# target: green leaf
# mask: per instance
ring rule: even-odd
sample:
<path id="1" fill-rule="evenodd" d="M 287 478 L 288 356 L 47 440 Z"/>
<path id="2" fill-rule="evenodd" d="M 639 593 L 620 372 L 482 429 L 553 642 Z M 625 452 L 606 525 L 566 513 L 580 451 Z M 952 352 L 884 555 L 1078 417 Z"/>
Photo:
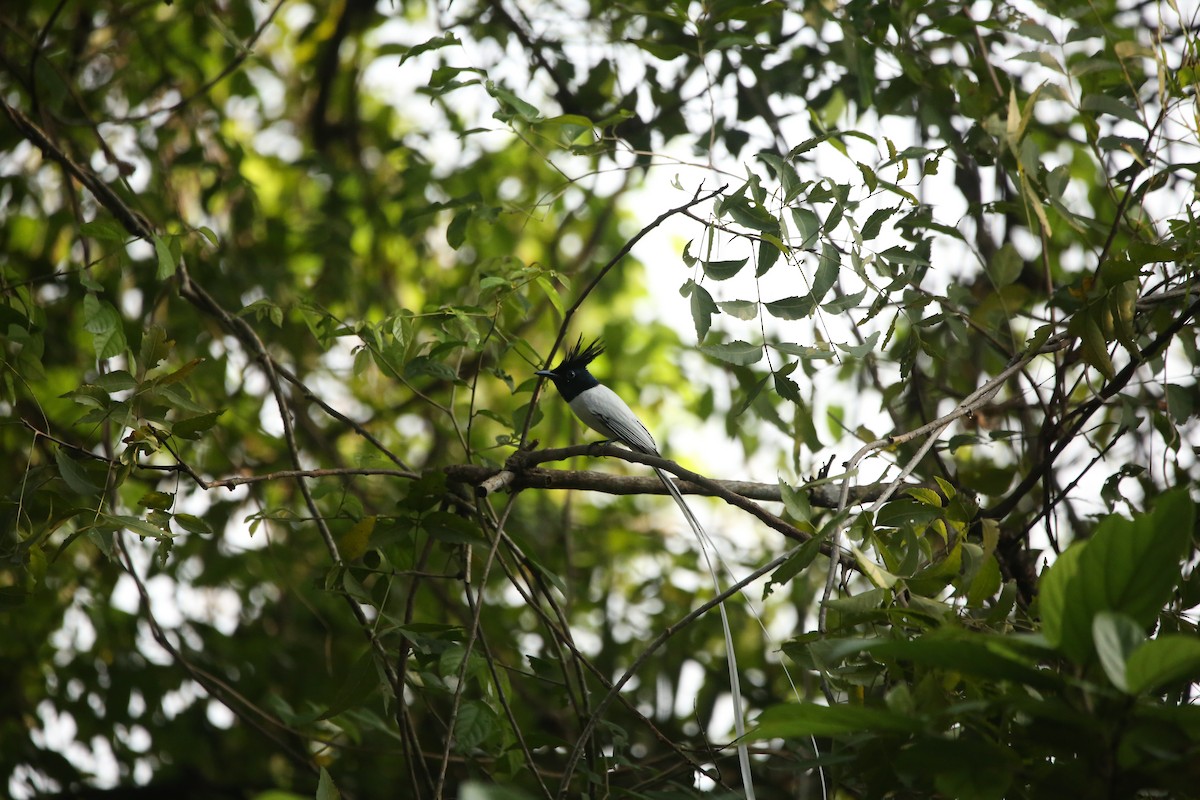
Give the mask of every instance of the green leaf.
<path id="1" fill-rule="evenodd" d="M 757 262 L 755 272 L 755 277 L 761 277 L 775 265 L 784 250 L 784 245 L 777 238 L 768 234 L 769 238 L 765 238 L 759 245 Z"/>
<path id="2" fill-rule="evenodd" d="M 110 219 L 99 218 L 82 224 L 79 229 L 81 234 L 98 239 L 119 242 L 124 242 L 129 236 L 125 229 Z"/>
<path id="3" fill-rule="evenodd" d="M 754 301 L 732 300 L 734 301 L 719 301 L 716 305 L 722 312 L 741 320 L 750 320 L 756 318 L 758 311 L 758 303 Z"/>
<path id="4" fill-rule="evenodd" d="M 1106 114 L 1135 123 L 1144 128 L 1146 124 L 1136 109 L 1110 96 L 1098 94 L 1085 95 L 1080 106 L 1083 111 L 1092 111 Z"/>
<path id="5" fill-rule="evenodd" d="M 126 515 L 118 515 L 103 513 L 98 516 L 103 524 L 113 529 L 125 529 L 139 536 L 154 538 L 161 540 L 173 538 L 174 534 L 148 522 L 138 517 Z"/>
<path id="6" fill-rule="evenodd" d="M 555 309 L 560 320 L 564 318 L 565 314 L 565 309 L 561 295 L 555 289 L 549 278 L 543 274 L 537 277 L 536 282 L 539 287 Z"/>
<path id="7" fill-rule="evenodd" d="M 214 411 L 178 420 L 172 423 L 171 431 L 174 436 L 185 439 L 194 440 L 200 439 L 202 435 L 216 425 L 218 419 L 225 411 Z"/>
<path id="8" fill-rule="evenodd" d="M 1132 693 L 1155 692 L 1173 683 L 1196 680 L 1200 675 L 1200 639 L 1193 635 L 1175 634 L 1165 634 L 1153 640 L 1147 641 L 1131 653 L 1125 665 L 1125 674 L 1128 691 Z"/>
<path id="9" fill-rule="evenodd" d="M 808 567 L 820 552 L 820 548 L 823 538 L 819 537 L 814 537 L 797 548 L 775 571 L 764 589 L 764 598 L 772 589 L 776 585 L 783 585 L 789 582 L 797 575 Z"/>
<path id="10" fill-rule="evenodd" d="M 851 549 L 861 572 L 878 588 L 891 589 L 899 581 L 898 577 L 874 562 L 856 546 L 851 545 Z"/>
<path id="11" fill-rule="evenodd" d="M 338 547 L 342 559 L 347 562 L 353 561 L 359 558 L 367 551 L 370 539 L 376 525 L 377 517 L 372 515 L 364 517 L 353 525 L 339 538 Z"/>
<path id="12" fill-rule="evenodd" d="M 827 360 L 835 357 L 834 351 L 825 347 L 815 347 L 793 344 L 791 343 L 782 342 L 769 345 L 777 350 L 786 354 L 796 356 L 805 359 Z"/>
<path id="13" fill-rule="evenodd" d="M 988 272 L 996 288 L 1001 288 L 1012 284 L 1020 275 L 1024 265 L 1024 261 L 1012 243 L 1005 243 L 995 254 L 992 261 L 988 266 Z"/>
<path id="14" fill-rule="evenodd" d="M 732 342 L 700 347 L 701 352 L 716 359 L 739 366 L 748 366 L 758 362 L 762 358 L 763 350 L 762 345 L 756 345 L 743 341 L 738 340 Z"/>
<path id="15" fill-rule="evenodd" d="M 192 533 L 206 535 L 210 535 L 214 532 L 208 522 L 201 518 L 191 514 L 181 513 L 176 513 L 174 517 L 175 522 L 187 532 Z"/>
<path id="16" fill-rule="evenodd" d="M 1077 541 L 1070 546 L 1058 556 L 1048 570 L 1044 572 L 1039 583 L 1038 604 L 1042 622 L 1042 631 L 1050 645 L 1057 648 L 1061 647 L 1065 638 L 1067 602 L 1074 591 L 1073 585 L 1079 569 L 1079 561 L 1085 546 L 1085 542 Z M 1071 635 L 1073 639 L 1078 638 L 1078 631 L 1072 631 Z"/>
<path id="17" fill-rule="evenodd" d="M 1108 351 L 1108 344 L 1100 327 L 1092 313 L 1085 313 L 1077 317 L 1082 343 L 1082 353 L 1086 361 L 1101 372 L 1106 378 L 1111 380 L 1115 375 L 1115 369 Z"/>
<path id="18" fill-rule="evenodd" d="M 874 351 L 877 342 L 880 336 L 880 331 L 874 331 L 862 344 L 856 345 L 852 345 L 836 343 L 837 347 L 852 357 L 857 358 L 864 358 Z"/>
<path id="19" fill-rule="evenodd" d="M 526 792 L 514 787 L 476 781 L 466 781 L 460 787 L 457 800 L 534 800 L 534 796 Z M 634 40 L 639 46 L 643 46 L 644 40 Z"/>
<path id="20" fill-rule="evenodd" d="M 165 280 L 173 276 L 176 270 L 176 262 L 167 243 L 159 236 L 155 235 L 153 238 L 153 243 L 157 258 L 157 269 L 156 278 L 159 280 Z"/>
<path id="21" fill-rule="evenodd" d="M 488 79 L 485 83 L 486 91 L 500 102 L 500 110 L 495 113 L 497 117 L 506 121 L 511 121 L 514 117 L 527 121 L 535 121 L 541 118 L 540 110 L 519 97 L 508 89 Z"/>
<path id="22" fill-rule="evenodd" d="M 833 245 L 826 243 L 822 249 L 812 287 L 811 296 L 815 302 L 819 304 L 832 287 L 837 283 L 840 266 L 840 254 Z"/>
<path id="23" fill-rule="evenodd" d="M 126 371 L 122 370 L 115 371 L 101 374 L 95 380 L 93 385 L 97 386 L 110 394 L 135 389 L 138 384 L 136 379 Z"/>
<path id="24" fill-rule="evenodd" d="M 164 511 L 170 509 L 175 502 L 175 498 L 173 494 L 155 491 L 144 494 L 138 499 L 138 505 L 145 508 L 155 509 Z"/>
<path id="25" fill-rule="evenodd" d="M 795 489 L 780 478 L 778 484 L 785 509 L 793 518 L 803 522 L 811 521 L 813 513 L 811 504 L 807 492 Z"/>
<path id="26" fill-rule="evenodd" d="M 775 738 L 793 740 L 816 736 L 833 736 L 867 731 L 904 733 L 918 731 L 922 723 L 916 718 L 880 709 L 848 705 L 827 706 L 814 704 L 789 704 L 769 707 L 760 716 L 755 727 L 747 735 L 749 742 Z"/>
<path id="27" fill-rule="evenodd" d="M 84 298 L 84 329 L 93 335 L 93 345 L 97 359 L 103 360 L 117 356 L 126 350 L 127 344 L 120 315 L 112 305 L 89 292 Z"/>
<path id="28" fill-rule="evenodd" d="M 1115 514 L 1104 517 L 1090 540 L 1074 544 L 1060 556 L 1042 578 L 1039 603 L 1045 635 L 1048 641 L 1078 663 L 1083 664 L 1094 654 L 1093 619 L 1101 612 L 1110 611 L 1124 613 L 1143 629 L 1151 625 L 1174 592 L 1180 578 L 1182 561 L 1190 546 L 1195 510 L 1187 489 L 1178 489 L 1159 496 L 1152 514 L 1138 514 L 1131 520 Z"/>
<path id="29" fill-rule="evenodd" d="M 102 487 L 93 482 L 82 467 L 67 455 L 63 447 L 57 447 L 54 452 L 59 474 L 73 492 L 83 495 L 90 495 L 99 493 Z"/>
<path id="30" fill-rule="evenodd" d="M 681 294 L 690 298 L 690 308 L 698 342 L 702 341 L 711 328 L 712 316 L 718 309 L 709 292 L 703 287 L 689 279 L 685 285 L 680 289 Z"/>
<path id="31" fill-rule="evenodd" d="M 791 150 L 787 156 L 788 160 L 794 160 L 799 156 L 812 149 L 821 143 L 829 139 L 833 134 L 831 133 L 823 133 L 805 141 Z"/>
<path id="32" fill-rule="evenodd" d="M 715 281 L 722 281 L 727 280 L 733 277 L 745 267 L 748 262 L 748 257 L 738 260 L 716 261 L 702 261 L 700 262 L 706 276 Z"/>
<path id="33" fill-rule="evenodd" d="M 317 791 L 315 796 L 316 800 L 340 800 L 341 795 L 328 771 L 324 767 L 320 767 Z"/>
<path id="34" fill-rule="evenodd" d="M 380 686 L 380 678 L 375 663 L 374 653 L 367 648 L 346 672 L 344 676 L 333 675 L 335 680 L 342 678 L 337 691 L 322 714 L 317 719 L 329 719 L 360 705 Z"/>
<path id="35" fill-rule="evenodd" d="M 447 511 L 432 511 L 422 519 L 422 525 L 428 534 L 439 541 L 455 544 L 469 544 L 474 545 L 486 543 L 486 540 L 476 525 L 462 517 Z"/>
<path id="36" fill-rule="evenodd" d="M 1096 614 L 1092 622 L 1092 632 L 1095 649 L 1102 668 L 1112 684 L 1122 691 L 1127 691 L 1126 662 L 1130 654 L 1146 640 L 1144 630 L 1128 615 L 1115 612 L 1103 611 Z"/>
<path id="37" fill-rule="evenodd" d="M 480 701 L 467 700 L 461 705 L 454 726 L 454 738 L 457 751 L 467 753 L 481 746 L 498 731 L 498 717 L 491 707 Z"/>
<path id="38" fill-rule="evenodd" d="M 864 241 L 870 241 L 876 238 L 880 232 L 883 223 L 898 211 L 899 206 L 890 208 L 880 208 L 871 213 L 861 230 L 860 234 Z"/>
<path id="39" fill-rule="evenodd" d="M 821 228 L 819 217 L 812 210 L 805 208 L 791 208 L 792 218 L 798 230 L 800 240 L 799 249 L 808 250 L 814 247 Z"/>
<path id="40" fill-rule="evenodd" d="M 423 53 L 451 46 L 458 46 L 462 43 L 453 32 L 448 32 L 440 36 L 434 37 L 414 46 L 403 48 L 403 54 L 398 66 L 402 66 L 406 61 Z"/>
<path id="41" fill-rule="evenodd" d="M 457 250 L 464 244 L 469 223 L 471 218 L 475 213 L 474 209 L 469 208 L 458 211 L 452 218 L 446 229 L 446 239 L 447 243 L 452 249 Z"/>
<path id="42" fill-rule="evenodd" d="M 774 317 L 786 320 L 793 320 L 804 319 L 811 315 L 817 304 L 811 294 L 800 297 L 790 297 L 765 303 L 766 310 Z"/>

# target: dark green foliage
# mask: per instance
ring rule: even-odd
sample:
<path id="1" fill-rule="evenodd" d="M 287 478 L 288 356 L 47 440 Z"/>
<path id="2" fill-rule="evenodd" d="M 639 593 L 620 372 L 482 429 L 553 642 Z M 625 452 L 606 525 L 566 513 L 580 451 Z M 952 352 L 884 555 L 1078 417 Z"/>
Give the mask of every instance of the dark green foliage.
<path id="1" fill-rule="evenodd" d="M 0 622 L 0 795 L 127 796 L 140 789 L 177 797 L 696 797 L 740 792 L 728 731 L 724 639 L 715 613 L 677 624 L 713 596 L 694 545 L 642 488 L 582 470 L 623 471 L 615 460 L 528 464 L 527 448 L 583 441 L 561 402 L 533 404 L 534 374 L 578 334 L 607 340 L 597 374 L 635 406 L 670 451 L 765 501 L 768 514 L 719 513 L 705 501 L 740 576 L 769 563 L 765 620 L 785 641 L 768 640 L 738 600 L 729 604 L 755 744 L 758 797 L 829 796 L 987 798 L 1200 796 L 1195 508 L 1197 380 L 1197 25 L 1168 2 L 996 3 L 987 19 L 955 1 L 531 3 L 239 3 L 28 0 L 0 16 Z M 475 491 L 515 454 L 518 494 Z M 664 320 L 690 318 L 696 341 L 681 341 Z M 845 571 L 830 572 L 830 546 L 843 547 Z"/>

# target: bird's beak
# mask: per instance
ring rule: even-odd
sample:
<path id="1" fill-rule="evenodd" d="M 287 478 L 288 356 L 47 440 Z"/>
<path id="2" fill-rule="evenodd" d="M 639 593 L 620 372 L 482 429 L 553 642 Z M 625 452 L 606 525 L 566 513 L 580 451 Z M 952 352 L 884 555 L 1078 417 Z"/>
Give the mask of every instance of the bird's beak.
<path id="1" fill-rule="evenodd" d="M 553 372 L 549 370 L 540 370 L 533 373 L 536 375 L 545 377 L 553 379 L 555 376 Z"/>

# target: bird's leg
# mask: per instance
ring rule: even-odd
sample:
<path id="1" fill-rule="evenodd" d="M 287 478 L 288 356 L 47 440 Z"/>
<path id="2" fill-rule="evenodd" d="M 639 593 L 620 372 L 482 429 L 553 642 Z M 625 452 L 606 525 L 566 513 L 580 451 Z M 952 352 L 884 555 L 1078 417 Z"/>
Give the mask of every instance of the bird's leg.
<path id="1" fill-rule="evenodd" d="M 616 443 L 616 439 L 604 439 L 589 444 L 588 447 L 589 451 L 589 455 L 596 456 L 598 453 L 599 448 Z"/>

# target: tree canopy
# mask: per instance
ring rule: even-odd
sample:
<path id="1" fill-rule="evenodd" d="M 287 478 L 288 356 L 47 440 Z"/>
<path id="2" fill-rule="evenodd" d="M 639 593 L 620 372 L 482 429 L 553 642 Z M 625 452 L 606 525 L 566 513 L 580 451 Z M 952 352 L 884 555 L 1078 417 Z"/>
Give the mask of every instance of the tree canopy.
<path id="1" fill-rule="evenodd" d="M 1006 798 L 1200 796 L 1196 544 L 1198 235 L 1198 12 L 1170 0 L 809 2 L 370 2 L 32 1 L 0 11 L 0 315 L 3 500 L 0 504 L 0 773 L 10 796 L 219 798 L 906 797 Z M 639 412 L 673 461 L 596 445 L 537 376 L 581 335 L 608 343 L 595 372 Z M 708 581 L 706 544 L 694 541 L 648 467 L 672 472 L 715 536 L 719 586 Z M 739 773 L 727 660 L 736 653 L 752 785 Z M 730 654 L 717 606 L 733 620 Z"/>

